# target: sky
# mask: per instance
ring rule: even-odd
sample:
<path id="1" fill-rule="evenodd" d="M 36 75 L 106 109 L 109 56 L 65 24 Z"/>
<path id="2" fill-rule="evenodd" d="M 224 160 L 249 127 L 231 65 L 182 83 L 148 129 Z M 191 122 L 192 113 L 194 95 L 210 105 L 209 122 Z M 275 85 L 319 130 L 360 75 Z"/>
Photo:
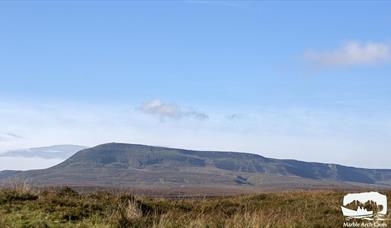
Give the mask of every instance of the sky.
<path id="1" fill-rule="evenodd" d="M 15 149 L 63 144 L 72 144 L 90 146 L 111 142 L 135 143 L 204 150 L 244 151 L 269 157 L 341 164 L 358 167 L 379 168 L 391 168 L 391 13 L 391 1 L 326 1 L 322 2 L 296 1 L 219 1 L 180 0 L 168 1 L 0 1 L 0 153 Z M 0 170 L 11 169 L 45 168 L 62 161 L 57 159 L 0 157 Z"/>

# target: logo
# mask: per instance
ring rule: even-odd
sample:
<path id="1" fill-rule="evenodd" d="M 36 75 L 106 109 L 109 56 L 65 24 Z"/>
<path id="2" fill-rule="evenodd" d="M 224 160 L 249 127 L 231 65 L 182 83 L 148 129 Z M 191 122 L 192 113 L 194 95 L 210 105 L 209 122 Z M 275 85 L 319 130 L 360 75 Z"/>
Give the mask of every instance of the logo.
<path id="1" fill-rule="evenodd" d="M 356 219 L 361 219 L 371 221 L 384 221 L 387 214 L 387 197 L 384 195 L 377 192 L 366 192 L 362 193 L 354 193 L 345 195 L 343 202 L 342 211 L 344 216 L 347 217 L 347 220 Z"/>

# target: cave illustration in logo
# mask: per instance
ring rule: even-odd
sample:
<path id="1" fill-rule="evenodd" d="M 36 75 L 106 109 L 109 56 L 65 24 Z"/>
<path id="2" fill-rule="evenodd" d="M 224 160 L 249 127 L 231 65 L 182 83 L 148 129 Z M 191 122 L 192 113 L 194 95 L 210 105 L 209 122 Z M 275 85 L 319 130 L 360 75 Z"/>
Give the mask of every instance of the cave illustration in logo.
<path id="1" fill-rule="evenodd" d="M 384 195 L 377 192 L 366 192 L 362 193 L 354 193 L 345 195 L 343 200 L 343 204 L 342 209 L 343 215 L 347 217 L 347 219 L 358 219 L 371 220 L 369 221 L 376 220 L 385 220 L 387 213 L 387 197 Z M 353 208 L 355 209 L 348 209 Z"/>

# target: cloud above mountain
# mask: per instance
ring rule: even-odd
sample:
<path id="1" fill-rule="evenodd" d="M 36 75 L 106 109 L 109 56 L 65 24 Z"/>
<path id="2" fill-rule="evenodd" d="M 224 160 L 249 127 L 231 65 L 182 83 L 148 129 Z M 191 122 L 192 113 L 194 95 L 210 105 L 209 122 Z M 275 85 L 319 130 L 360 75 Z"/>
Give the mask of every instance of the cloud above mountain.
<path id="1" fill-rule="evenodd" d="M 338 48 L 324 51 L 320 51 L 308 50 L 304 53 L 304 58 L 314 64 L 318 66 L 335 67 L 346 67 L 364 65 L 371 65 L 380 64 L 391 63 L 391 46 L 389 43 L 373 42 L 364 42 L 350 41 Z"/>
<path id="2" fill-rule="evenodd" d="M 175 104 L 162 102 L 161 100 L 157 99 L 149 101 L 145 102 L 141 105 L 140 109 L 143 113 L 156 116 L 160 118 L 161 120 L 168 119 L 193 118 L 192 119 L 203 121 L 209 119 L 209 116 L 205 113 L 197 111 L 193 109 L 185 108 Z"/>

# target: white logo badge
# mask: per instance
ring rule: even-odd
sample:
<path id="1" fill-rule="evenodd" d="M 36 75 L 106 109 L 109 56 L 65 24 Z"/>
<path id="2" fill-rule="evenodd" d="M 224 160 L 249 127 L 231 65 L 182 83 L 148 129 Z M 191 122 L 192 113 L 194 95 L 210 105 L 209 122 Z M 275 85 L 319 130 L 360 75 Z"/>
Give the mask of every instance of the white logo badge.
<path id="1" fill-rule="evenodd" d="M 347 219 L 362 219 L 371 221 L 376 220 L 385 220 L 387 213 L 387 197 L 384 195 L 377 192 L 367 192 L 363 193 L 358 193 L 348 194 L 344 197 L 342 209 L 343 215 L 347 217 Z M 348 206 L 355 209 L 345 208 Z"/>

